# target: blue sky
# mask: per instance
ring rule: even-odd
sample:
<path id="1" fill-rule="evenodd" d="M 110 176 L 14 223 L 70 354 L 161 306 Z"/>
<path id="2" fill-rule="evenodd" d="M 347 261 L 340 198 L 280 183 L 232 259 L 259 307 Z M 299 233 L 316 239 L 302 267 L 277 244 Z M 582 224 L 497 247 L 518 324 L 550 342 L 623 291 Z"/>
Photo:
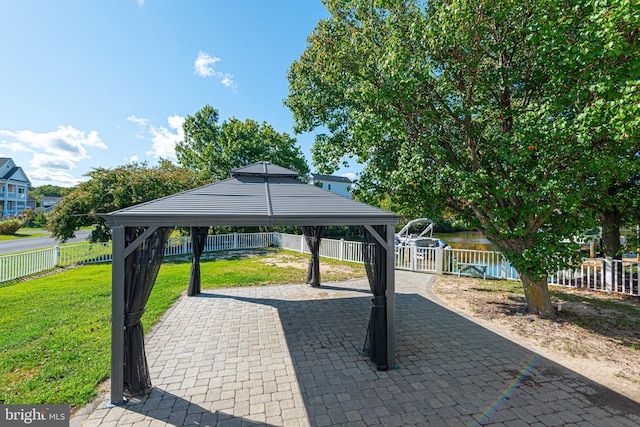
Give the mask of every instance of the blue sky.
<path id="1" fill-rule="evenodd" d="M 281 102 L 288 94 L 287 70 L 305 49 L 306 39 L 319 20 L 328 16 L 320 0 L 192 0 L 188 1 L 150 0 L 55 0 L 1 0 L 0 22 L 0 157 L 11 157 L 24 169 L 34 186 L 48 184 L 73 186 L 94 167 L 110 168 L 135 161 L 156 165 L 159 157 L 175 160 L 174 144 L 181 139 L 182 120 L 208 104 L 218 109 L 222 120 L 232 117 L 268 122 L 278 131 L 293 134 L 292 114 Z M 296 135 L 309 164 L 313 134 Z M 343 169 L 336 174 L 352 174 L 355 170 Z"/>

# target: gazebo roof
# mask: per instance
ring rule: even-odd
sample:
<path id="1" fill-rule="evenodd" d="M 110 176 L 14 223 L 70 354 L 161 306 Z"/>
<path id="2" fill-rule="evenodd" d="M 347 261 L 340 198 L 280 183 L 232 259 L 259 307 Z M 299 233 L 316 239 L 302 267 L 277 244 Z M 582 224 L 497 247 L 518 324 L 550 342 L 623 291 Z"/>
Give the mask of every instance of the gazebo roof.
<path id="1" fill-rule="evenodd" d="M 297 180 L 298 172 L 265 162 L 260 162 L 255 164 L 232 170 L 231 178 L 110 213 L 101 215 L 112 226 L 156 226 L 160 227 L 234 225 L 272 226 L 277 225 L 371 225 L 396 224 L 401 217 L 392 213 L 333 193 Z"/>

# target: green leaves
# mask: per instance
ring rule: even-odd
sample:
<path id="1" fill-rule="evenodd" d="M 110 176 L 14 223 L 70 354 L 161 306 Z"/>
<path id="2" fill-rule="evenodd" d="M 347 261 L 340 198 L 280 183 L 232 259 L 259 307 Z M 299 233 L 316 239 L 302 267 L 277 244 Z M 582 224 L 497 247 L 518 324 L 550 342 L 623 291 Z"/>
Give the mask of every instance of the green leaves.
<path id="1" fill-rule="evenodd" d="M 57 239 L 65 241 L 74 236 L 74 232 L 84 226 L 95 226 L 92 236 L 92 241 L 108 241 L 111 237 L 109 228 L 105 221 L 96 214 L 106 213 L 190 189 L 205 184 L 206 181 L 199 179 L 191 169 L 176 166 L 167 160 L 162 160 L 159 165 L 149 168 L 146 163 L 134 163 L 111 169 L 96 168 L 87 174 L 88 180 L 81 183 L 72 191 L 52 210 L 47 219 L 47 227 Z"/>
<path id="2" fill-rule="evenodd" d="M 266 122 L 260 124 L 253 120 L 248 119 L 243 122 L 233 117 L 218 126 L 218 111 L 207 105 L 193 116 L 188 116 L 183 126 L 185 135 L 184 140 L 176 145 L 176 154 L 179 163 L 196 171 L 202 179 L 213 180 L 222 180 L 230 177 L 230 170 L 261 161 L 269 161 L 280 166 L 296 170 L 302 174 L 307 174 L 309 170 L 299 146 L 295 145 L 296 139 L 285 133 L 278 133 Z"/>
<path id="3" fill-rule="evenodd" d="M 559 242 L 592 224 L 594 214 L 583 207 L 587 198 L 602 195 L 603 184 L 628 181 L 638 161 L 640 90 L 640 53 L 638 49 L 639 8 L 635 1 L 610 0 L 514 2 L 510 1 L 471 2 L 456 0 L 371 2 L 362 0 L 331 0 L 326 2 L 331 17 L 318 23 L 302 56 L 292 64 L 289 76 L 290 92 L 285 104 L 293 110 L 297 131 L 311 131 L 319 126 L 329 131 L 316 139 L 313 160 L 317 167 L 335 168 L 345 156 L 353 156 L 366 163 L 355 194 L 367 201 L 383 202 L 408 215 L 437 217 L 440 212 L 453 211 L 485 232 L 506 254 L 519 271 L 536 278 L 544 277 L 559 256 L 570 255 L 573 248 Z"/>

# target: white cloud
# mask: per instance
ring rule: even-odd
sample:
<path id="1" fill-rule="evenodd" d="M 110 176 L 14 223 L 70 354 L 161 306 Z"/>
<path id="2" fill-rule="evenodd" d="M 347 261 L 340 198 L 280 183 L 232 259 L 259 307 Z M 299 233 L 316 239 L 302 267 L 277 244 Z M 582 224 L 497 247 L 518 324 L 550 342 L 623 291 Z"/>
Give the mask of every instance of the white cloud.
<path id="1" fill-rule="evenodd" d="M 354 181 L 356 177 L 356 174 L 354 173 L 349 172 L 341 174 L 341 176 L 345 177 L 351 180 L 352 181 Z"/>
<path id="2" fill-rule="evenodd" d="M 55 183 L 53 184 L 68 187 L 76 186 L 79 182 L 86 180 L 86 178 L 79 178 L 75 177 L 69 173 L 64 171 L 41 168 L 37 169 L 29 170 L 28 176 L 33 185 L 37 185 L 35 186 Z"/>
<path id="3" fill-rule="evenodd" d="M 234 79 L 234 75 L 229 73 L 225 73 L 218 71 L 213 68 L 213 65 L 220 61 L 222 59 L 200 51 L 194 63 L 194 73 L 204 78 L 209 77 L 214 77 L 220 80 L 221 84 L 228 88 L 237 89 L 237 85 Z"/>
<path id="4" fill-rule="evenodd" d="M 143 127 L 148 125 L 149 121 L 148 119 L 138 117 L 134 115 L 132 115 L 128 117 L 127 116 L 126 120 L 134 123 L 138 125 Z"/>
<path id="5" fill-rule="evenodd" d="M 93 130 L 87 133 L 70 126 L 59 126 L 57 130 L 39 133 L 28 130 L 16 131 L 0 130 L 0 136 L 8 138 L 0 143 L 0 148 L 8 151 L 12 155 L 22 153 L 32 154 L 28 168 L 22 165 L 31 180 L 52 181 L 65 185 L 73 185 L 78 182 L 78 178 L 73 177 L 69 172 L 77 167 L 78 162 L 91 158 L 88 148 L 97 148 L 105 150 L 109 147 L 100 138 L 97 131 Z"/>
<path id="6" fill-rule="evenodd" d="M 210 65 L 212 65 L 220 61 L 220 58 L 212 56 L 203 52 L 199 52 L 198 56 L 195 61 L 194 65 L 195 73 L 202 77 L 207 77 L 214 76 L 216 72 Z"/>
<path id="7" fill-rule="evenodd" d="M 14 153 L 25 152 L 27 153 L 32 152 L 30 149 L 23 144 L 17 142 L 9 143 L 5 140 L 4 139 L 0 145 L 0 149 L 6 150 L 11 152 Z"/>
<path id="8" fill-rule="evenodd" d="M 137 155 L 133 155 L 128 158 L 125 158 L 125 160 L 129 163 L 138 162 L 139 159 Z"/>
<path id="9" fill-rule="evenodd" d="M 158 158 L 176 159 L 175 149 L 175 145 L 184 139 L 184 134 L 182 126 L 186 118 L 176 115 L 168 117 L 167 121 L 170 127 L 165 127 L 161 126 L 157 128 L 153 126 L 149 126 L 149 132 L 152 137 L 152 149 L 145 154 Z"/>

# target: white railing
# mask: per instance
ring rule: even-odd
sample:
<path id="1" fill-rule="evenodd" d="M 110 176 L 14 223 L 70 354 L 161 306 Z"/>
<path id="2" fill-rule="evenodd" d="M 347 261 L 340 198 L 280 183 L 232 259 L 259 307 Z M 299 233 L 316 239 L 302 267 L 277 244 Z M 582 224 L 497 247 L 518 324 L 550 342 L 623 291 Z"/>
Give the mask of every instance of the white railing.
<path id="1" fill-rule="evenodd" d="M 627 295 L 640 296 L 640 284 L 639 280 L 640 268 L 640 262 L 635 261 L 594 258 L 588 258 L 582 260 L 581 264 L 573 268 L 562 269 L 549 277 L 549 283 L 554 285 L 588 289 L 598 291 L 623 293 Z"/>
<path id="2" fill-rule="evenodd" d="M 362 248 L 363 246 L 361 242 L 348 241 L 344 240 L 326 239 L 322 238 L 320 248 L 320 256 L 322 257 L 345 261 L 360 263 L 364 263 L 364 257 Z M 275 232 L 273 242 L 275 246 L 281 248 L 308 254 L 310 253 L 308 246 L 303 236 Z"/>
<path id="3" fill-rule="evenodd" d="M 55 246 L 58 254 L 58 266 L 66 266 L 92 263 L 109 262 L 112 260 L 111 246 L 111 242 L 102 242 L 100 243 L 83 243 L 66 246 Z"/>
<path id="4" fill-rule="evenodd" d="M 449 274 L 513 280 L 520 280 L 515 270 L 500 252 L 447 248 L 395 247 L 396 268 L 414 271 L 441 274 Z M 549 276 L 549 284 L 640 296 L 640 262 L 605 259 L 584 259 L 581 264 L 573 268 L 565 268 Z M 111 243 L 86 243 L 70 246 L 60 246 L 18 254 L 0 256 L 0 283 L 54 268 L 56 265 L 63 266 L 111 261 Z M 208 236 L 204 251 L 209 252 L 223 250 L 264 248 L 272 246 L 304 253 L 310 253 L 303 235 L 276 233 L 239 233 Z M 321 239 L 320 256 L 345 261 L 364 263 L 363 243 L 343 240 Z M 167 256 L 192 254 L 190 237 L 170 239 L 165 250 Z"/>
<path id="5" fill-rule="evenodd" d="M 55 247 L 43 249 L 19 254 L 0 256 L 0 282 L 6 282 L 54 268 L 57 264 L 57 252 Z"/>
<path id="6" fill-rule="evenodd" d="M 484 271 L 487 278 L 492 278 L 514 280 L 519 280 L 516 270 L 509 263 L 502 253 L 495 251 L 489 251 L 462 249 L 445 248 L 443 256 L 443 272 L 446 273 L 462 275 L 480 275 L 479 271 Z M 469 268 L 471 266 L 476 268 Z"/>

